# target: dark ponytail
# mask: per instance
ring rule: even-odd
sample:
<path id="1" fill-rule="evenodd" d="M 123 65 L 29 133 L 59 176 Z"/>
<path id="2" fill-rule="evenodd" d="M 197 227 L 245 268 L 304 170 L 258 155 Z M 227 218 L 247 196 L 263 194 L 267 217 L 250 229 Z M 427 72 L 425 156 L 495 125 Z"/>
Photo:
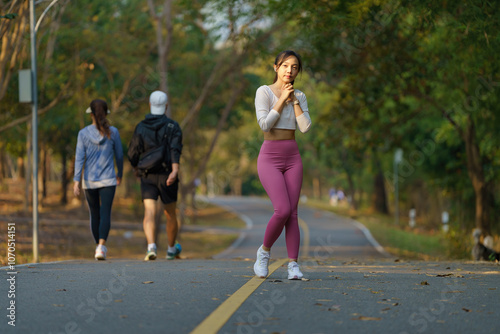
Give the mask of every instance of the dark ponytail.
<path id="1" fill-rule="evenodd" d="M 105 136 L 109 139 L 111 135 L 110 124 L 107 118 L 108 108 L 107 104 L 105 101 L 98 99 L 91 101 L 90 107 L 95 120 L 96 126 L 101 135 Z"/>
<path id="2" fill-rule="evenodd" d="M 275 60 L 274 64 L 276 65 L 276 69 L 277 69 L 281 66 L 283 62 L 289 58 L 289 57 L 294 56 L 297 58 L 299 64 L 298 69 L 299 74 L 302 70 L 302 61 L 300 55 L 294 51 L 290 50 L 285 50 L 278 54 L 278 55 Z M 275 77 L 273 82 L 274 84 L 277 80 L 278 76 L 277 71 L 276 72 Z M 291 81 L 292 85 L 294 84 L 294 81 Z"/>

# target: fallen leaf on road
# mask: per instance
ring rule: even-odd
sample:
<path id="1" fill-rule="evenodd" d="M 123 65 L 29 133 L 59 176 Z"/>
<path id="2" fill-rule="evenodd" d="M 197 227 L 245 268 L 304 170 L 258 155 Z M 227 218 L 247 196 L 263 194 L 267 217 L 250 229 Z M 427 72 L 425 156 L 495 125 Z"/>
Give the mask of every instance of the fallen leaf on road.
<path id="1" fill-rule="evenodd" d="M 142 282 L 142 284 L 151 284 L 155 282 L 153 281 L 144 281 L 146 282 Z"/>
<path id="2" fill-rule="evenodd" d="M 55 291 L 68 291 L 65 289 L 58 289 Z"/>
<path id="3" fill-rule="evenodd" d="M 447 274 L 439 274 L 435 276 L 437 277 L 446 277 L 453 276 L 453 274 L 451 273 Z"/>
<path id="4" fill-rule="evenodd" d="M 212 300 L 221 300 L 219 298 L 213 297 Z"/>
<path id="5" fill-rule="evenodd" d="M 387 311 L 391 309 L 392 308 L 387 307 L 389 308 L 385 308 L 380 311 Z"/>
<path id="6" fill-rule="evenodd" d="M 423 281 L 419 284 L 422 285 L 430 285 L 427 281 Z"/>
<path id="7" fill-rule="evenodd" d="M 128 318 L 128 315 L 121 315 L 118 317 L 123 318 Z"/>
<path id="8" fill-rule="evenodd" d="M 470 309 L 462 308 L 463 311 L 468 312 L 472 312 Z"/>
<path id="9" fill-rule="evenodd" d="M 308 281 L 311 279 L 303 278 L 300 280 L 304 281 Z"/>
<path id="10" fill-rule="evenodd" d="M 463 293 L 463 291 L 457 290 L 454 290 L 450 291 L 446 291 L 446 293 Z"/>
<path id="11" fill-rule="evenodd" d="M 488 290 L 496 290 L 496 288 L 488 288 Z"/>
<path id="12" fill-rule="evenodd" d="M 321 302 L 326 302 L 331 301 L 333 300 L 327 299 L 320 299 L 316 301 Z"/>
<path id="13" fill-rule="evenodd" d="M 115 302 L 119 303 L 124 301 L 122 299 L 118 299 L 113 302 Z"/>
<path id="14" fill-rule="evenodd" d="M 272 280 L 270 280 L 270 282 L 274 282 L 279 283 L 277 282 L 282 282 L 282 280 L 276 279 Z"/>
<path id="15" fill-rule="evenodd" d="M 322 306 L 324 305 L 320 303 L 316 303 L 313 305 L 318 306 Z"/>
<path id="16" fill-rule="evenodd" d="M 360 316 L 356 318 L 351 318 L 351 320 L 355 320 L 368 321 L 379 321 L 383 318 L 377 317 L 372 317 Z"/>
<path id="17" fill-rule="evenodd" d="M 332 311 L 336 312 L 341 310 L 341 306 L 339 305 L 335 305 L 331 306 L 329 309 L 328 307 L 328 311 Z"/>

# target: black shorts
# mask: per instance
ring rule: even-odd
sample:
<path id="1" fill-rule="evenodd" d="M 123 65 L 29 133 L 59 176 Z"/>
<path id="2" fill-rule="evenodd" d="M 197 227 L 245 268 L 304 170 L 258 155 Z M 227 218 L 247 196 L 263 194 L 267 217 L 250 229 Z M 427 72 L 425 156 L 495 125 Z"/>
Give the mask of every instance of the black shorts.
<path id="1" fill-rule="evenodd" d="M 168 174 L 148 174 L 147 176 L 141 177 L 141 191 L 142 199 L 150 199 L 157 200 L 159 195 L 163 204 L 168 204 L 177 201 L 178 187 L 178 178 L 175 183 L 169 186 L 166 185 L 166 181 L 168 178 Z"/>

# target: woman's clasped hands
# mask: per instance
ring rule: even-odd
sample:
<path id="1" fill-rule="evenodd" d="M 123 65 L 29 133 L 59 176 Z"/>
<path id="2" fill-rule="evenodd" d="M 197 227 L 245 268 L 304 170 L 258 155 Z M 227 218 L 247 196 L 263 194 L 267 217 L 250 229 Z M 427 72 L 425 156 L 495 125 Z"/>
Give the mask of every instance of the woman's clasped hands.
<path id="1" fill-rule="evenodd" d="M 283 85 L 281 89 L 281 96 L 280 96 L 283 100 L 283 101 L 288 103 L 296 100 L 296 97 L 295 97 L 293 85 L 291 83 L 287 83 Z"/>

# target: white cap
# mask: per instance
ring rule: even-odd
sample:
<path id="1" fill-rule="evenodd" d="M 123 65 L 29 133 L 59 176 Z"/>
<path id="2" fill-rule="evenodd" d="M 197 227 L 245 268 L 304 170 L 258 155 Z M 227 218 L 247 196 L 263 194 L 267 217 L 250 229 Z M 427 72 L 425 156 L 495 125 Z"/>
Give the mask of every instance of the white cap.
<path id="1" fill-rule="evenodd" d="M 150 96 L 150 108 L 151 114 L 158 115 L 163 115 L 165 112 L 166 106 L 168 101 L 167 94 L 161 91 L 154 91 Z"/>
<path id="2" fill-rule="evenodd" d="M 86 110 L 87 115 L 88 114 L 92 113 L 92 111 L 90 107 L 89 106 Z M 110 114 L 110 110 L 108 108 L 107 113 L 108 114 Z"/>

